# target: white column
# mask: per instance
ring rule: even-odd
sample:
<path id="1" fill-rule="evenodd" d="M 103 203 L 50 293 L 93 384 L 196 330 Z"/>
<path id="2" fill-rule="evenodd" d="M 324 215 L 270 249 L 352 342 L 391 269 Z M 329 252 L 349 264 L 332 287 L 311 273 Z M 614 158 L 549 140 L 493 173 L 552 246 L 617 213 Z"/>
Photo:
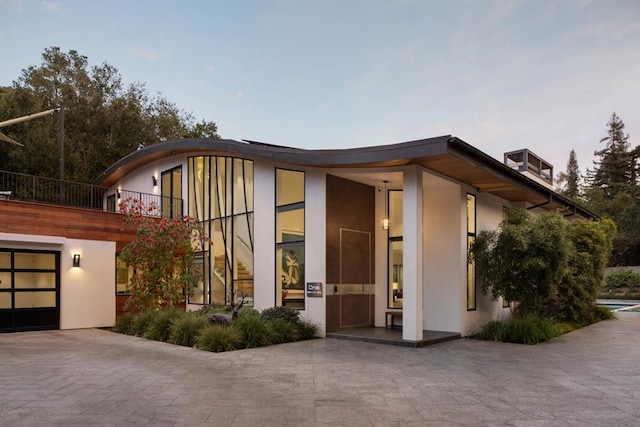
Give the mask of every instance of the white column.
<path id="1" fill-rule="evenodd" d="M 305 175 L 305 282 L 319 282 L 323 284 L 323 297 L 306 297 L 306 309 L 301 312 L 301 318 L 312 321 L 319 327 L 321 336 L 325 336 L 326 328 L 326 213 L 326 174 L 318 170 L 306 170 Z"/>
<path id="2" fill-rule="evenodd" d="M 274 165 L 255 161 L 254 166 L 254 242 L 254 308 L 260 310 L 275 306 L 275 199 L 275 170 Z"/>
<path id="3" fill-rule="evenodd" d="M 403 178 L 403 340 L 419 341 L 423 339 L 423 241 L 423 188 L 422 169 L 418 166 L 410 166 L 404 169 Z"/>

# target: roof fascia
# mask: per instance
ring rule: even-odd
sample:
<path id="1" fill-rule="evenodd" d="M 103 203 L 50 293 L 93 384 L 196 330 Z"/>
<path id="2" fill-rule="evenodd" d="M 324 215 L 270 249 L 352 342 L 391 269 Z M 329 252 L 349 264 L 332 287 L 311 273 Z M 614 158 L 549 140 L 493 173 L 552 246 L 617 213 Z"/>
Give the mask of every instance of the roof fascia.
<path id="1" fill-rule="evenodd" d="M 555 200 L 558 203 L 588 219 L 598 219 L 596 214 L 576 204 L 576 203 L 513 169 L 456 137 L 451 137 L 449 140 L 449 152 L 488 170 L 515 184 L 526 188 L 550 200 L 547 204 Z"/>

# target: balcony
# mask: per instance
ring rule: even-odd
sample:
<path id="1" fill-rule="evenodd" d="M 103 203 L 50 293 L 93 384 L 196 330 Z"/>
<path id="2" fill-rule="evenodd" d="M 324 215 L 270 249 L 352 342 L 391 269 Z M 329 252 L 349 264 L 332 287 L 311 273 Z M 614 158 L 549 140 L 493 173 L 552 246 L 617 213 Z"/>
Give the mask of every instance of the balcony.
<path id="1" fill-rule="evenodd" d="M 169 197 L 153 194 L 114 188 L 48 178 L 0 170 L 0 199 L 16 200 L 61 206 L 75 207 L 103 211 L 118 212 L 120 201 L 131 199 L 139 200 L 147 206 L 153 204 L 158 208 L 149 216 L 166 217 L 183 217 L 183 199 Z"/>

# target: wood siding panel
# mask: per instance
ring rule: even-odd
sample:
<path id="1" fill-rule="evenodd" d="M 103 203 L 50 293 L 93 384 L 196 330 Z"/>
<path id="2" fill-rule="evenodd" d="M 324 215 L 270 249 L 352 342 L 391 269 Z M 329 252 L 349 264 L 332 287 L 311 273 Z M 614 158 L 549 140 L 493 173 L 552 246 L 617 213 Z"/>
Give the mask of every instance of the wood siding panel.
<path id="1" fill-rule="evenodd" d="M 0 200 L 0 232 L 20 234 L 56 236 L 77 239 L 108 241 L 116 242 L 116 252 L 120 251 L 124 245 L 133 240 L 135 233 L 122 229 L 123 215 L 116 213 L 77 208 L 8 200 Z"/>
<path id="2" fill-rule="evenodd" d="M 372 246 L 369 254 L 370 260 L 366 263 L 366 255 L 362 253 L 369 250 L 368 243 L 368 236 L 371 236 L 372 245 L 375 232 L 375 188 L 370 186 L 327 174 L 326 213 L 326 269 L 326 284 L 355 283 L 366 283 L 365 279 L 374 282 L 375 260 Z M 341 229 L 356 231 L 361 233 L 349 233 L 347 245 L 356 243 L 362 246 L 359 250 L 355 250 L 352 244 L 350 250 L 345 250 L 343 243 L 342 265 L 341 263 Z M 341 271 L 344 273 L 341 281 Z"/>

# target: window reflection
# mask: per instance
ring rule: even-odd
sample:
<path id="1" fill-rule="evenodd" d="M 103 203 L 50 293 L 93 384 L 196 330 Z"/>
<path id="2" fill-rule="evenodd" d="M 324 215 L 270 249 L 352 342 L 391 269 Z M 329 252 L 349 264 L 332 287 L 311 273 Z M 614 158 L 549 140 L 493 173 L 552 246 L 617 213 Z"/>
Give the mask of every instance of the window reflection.
<path id="1" fill-rule="evenodd" d="M 389 206 L 388 207 L 390 222 L 390 226 L 388 234 L 388 308 L 403 308 L 403 207 L 403 194 L 402 190 L 389 190 L 388 199 Z"/>
<path id="2" fill-rule="evenodd" d="M 305 309 L 305 296 L 304 292 L 305 276 L 305 242 L 304 172 L 280 169 L 276 169 L 276 305 L 300 309 Z"/>

